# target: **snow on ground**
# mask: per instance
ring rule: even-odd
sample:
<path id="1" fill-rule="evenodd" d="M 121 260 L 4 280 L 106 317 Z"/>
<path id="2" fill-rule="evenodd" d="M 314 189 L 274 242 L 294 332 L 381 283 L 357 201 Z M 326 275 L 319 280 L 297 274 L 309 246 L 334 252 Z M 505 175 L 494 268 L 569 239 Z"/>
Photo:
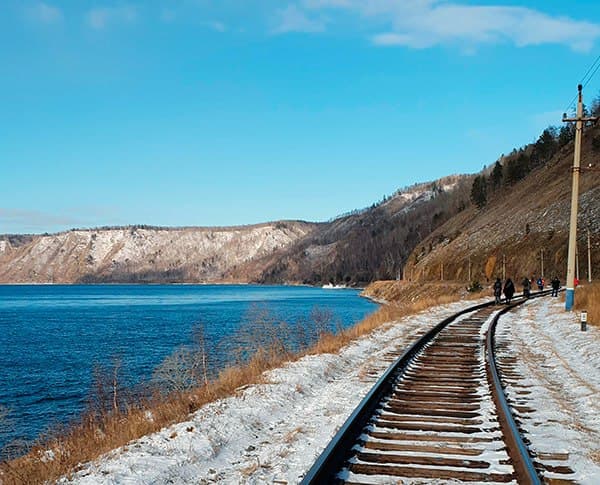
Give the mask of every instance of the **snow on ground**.
<path id="1" fill-rule="evenodd" d="M 510 355 L 517 358 L 515 369 L 522 377 L 508 381 L 509 397 L 525 401 L 526 405 L 532 411 L 522 413 L 520 419 L 535 452 L 542 455 L 540 461 L 547 464 L 569 466 L 575 471 L 575 475 L 561 476 L 583 484 L 600 484 L 600 329 L 589 325 L 586 332 L 581 331 L 577 313 L 565 313 L 564 304 L 557 298 L 546 297 L 529 301 L 518 310 L 501 318 L 498 329 L 498 342 L 504 341 L 509 344 L 508 352 L 499 352 L 499 357 Z M 567 461 L 543 459 L 547 454 L 568 453 Z M 547 477 L 561 477 L 556 474 L 548 473 Z"/>
<path id="2" fill-rule="evenodd" d="M 437 307 L 432 313 L 403 318 L 346 347 L 338 354 L 308 356 L 266 374 L 265 383 L 240 389 L 236 396 L 206 405 L 183 422 L 133 442 L 88 465 L 71 482 L 80 484 L 237 483 L 298 483 L 339 428 L 384 370 L 409 344 L 439 321 L 468 304 L 463 302 Z M 562 303 L 548 297 L 531 301 L 500 319 L 499 339 L 509 343 L 509 353 L 517 358 L 516 370 L 525 375 L 509 385 L 508 390 L 514 398 L 525 386 L 530 393 L 525 397 L 532 412 L 520 418 L 535 451 L 545 453 L 568 453 L 568 461 L 544 462 L 570 466 L 576 473 L 567 477 L 586 484 L 600 483 L 600 331 L 592 326 L 585 333 L 580 331 L 576 314 L 564 312 Z"/>
<path id="3" fill-rule="evenodd" d="M 467 303 L 461 302 L 434 308 L 432 313 L 423 313 L 394 322 L 347 346 L 338 354 L 308 356 L 266 374 L 266 383 L 247 387 L 235 396 L 206 405 L 191 416 L 189 421 L 177 424 L 135 441 L 89 465 L 75 476 L 73 482 L 82 484 L 218 483 L 298 483 L 339 428 L 390 363 L 415 339 L 447 316 L 463 308 Z"/>

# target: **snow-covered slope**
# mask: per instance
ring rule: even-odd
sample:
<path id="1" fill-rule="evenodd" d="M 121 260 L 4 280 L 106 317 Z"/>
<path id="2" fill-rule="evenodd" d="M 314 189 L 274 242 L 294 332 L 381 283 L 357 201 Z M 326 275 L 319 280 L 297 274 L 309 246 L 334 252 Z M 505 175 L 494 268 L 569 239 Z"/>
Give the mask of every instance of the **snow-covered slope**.
<path id="1" fill-rule="evenodd" d="M 71 481 L 79 484 L 149 483 L 298 483 L 347 417 L 385 369 L 407 345 L 437 322 L 466 304 L 456 303 L 435 308 L 432 314 L 422 314 L 395 322 L 348 346 L 339 353 L 307 357 L 266 374 L 265 383 L 241 389 L 236 396 L 207 405 L 191 416 L 189 420 L 133 442 L 84 467 Z M 523 422 L 535 450 L 551 453 L 569 453 L 568 463 L 575 471 L 575 479 L 581 484 L 600 484 L 600 457 L 597 450 L 600 439 L 600 407 L 597 398 L 600 393 L 600 330 L 591 327 L 587 333 L 580 332 L 575 315 L 566 312 L 554 299 L 546 298 L 529 302 L 515 315 L 501 320 L 499 331 L 509 343 L 527 378 L 525 384 L 531 391 L 529 406 L 537 411 Z"/>
<path id="2" fill-rule="evenodd" d="M 564 303 L 556 299 L 545 298 L 541 301 L 528 302 L 516 312 L 501 319 L 498 329 L 498 344 L 506 343 L 506 351 L 499 353 L 499 359 L 515 357 L 515 369 L 521 377 L 507 381 L 509 398 L 519 402 L 517 412 L 523 428 L 534 452 L 541 457 L 538 461 L 554 466 L 567 466 L 574 470 L 574 475 L 567 476 L 546 472 L 545 476 L 551 478 L 567 478 L 581 484 L 600 484 L 600 382 L 600 329 L 591 325 L 586 332 L 581 332 L 576 313 L 565 313 Z"/>
<path id="3" fill-rule="evenodd" d="M 238 281 L 246 279 L 241 267 L 252 260 L 264 257 L 291 244 L 311 231 L 315 225 L 296 221 L 227 228 L 150 228 L 130 227 L 114 229 L 76 230 L 50 235 L 37 236 L 23 246 L 13 247 L 6 243 L 0 249 L 0 282 L 41 282 L 70 283 L 80 281 L 179 281 L 204 282 L 229 280 L 235 271 Z"/>
<path id="4" fill-rule="evenodd" d="M 207 405 L 191 416 L 189 421 L 178 424 L 132 443 L 125 448 L 117 450 L 78 473 L 74 482 L 83 484 L 150 483 L 297 483 L 380 375 L 400 354 L 407 345 L 440 320 L 464 306 L 461 302 L 437 308 L 432 315 L 422 314 L 393 323 L 348 346 L 338 354 L 309 356 L 266 374 L 265 383 L 240 390 L 237 396 Z"/>

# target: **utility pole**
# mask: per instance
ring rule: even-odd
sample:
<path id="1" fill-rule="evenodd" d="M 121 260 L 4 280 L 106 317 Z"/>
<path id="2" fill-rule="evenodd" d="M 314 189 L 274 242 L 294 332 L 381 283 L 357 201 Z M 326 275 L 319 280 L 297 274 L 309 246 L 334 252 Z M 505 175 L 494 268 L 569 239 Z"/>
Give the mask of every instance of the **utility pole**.
<path id="1" fill-rule="evenodd" d="M 442 261 L 441 265 L 440 270 L 441 281 L 444 281 L 444 264 Z"/>
<path id="2" fill-rule="evenodd" d="M 588 263 L 588 282 L 591 283 L 592 281 L 592 277 L 591 270 L 592 272 L 591 255 L 591 254 L 590 231 L 588 226 L 587 233 L 587 243 Z"/>
<path id="3" fill-rule="evenodd" d="M 576 276 L 576 278 L 579 282 L 579 255 L 577 250 L 576 252 L 576 262 L 575 266 L 576 272 L 575 270 Z"/>
<path id="4" fill-rule="evenodd" d="M 596 121 L 598 118 L 583 118 L 583 106 L 582 85 L 578 84 L 578 98 L 576 118 L 568 118 L 563 113 L 563 122 L 576 122 L 574 156 L 572 186 L 571 209 L 569 239 L 566 284 L 567 288 L 566 292 L 565 309 L 571 311 L 574 304 L 574 289 L 576 249 L 578 201 L 581 149 L 582 134 L 584 122 L 592 121 Z"/>
<path id="5" fill-rule="evenodd" d="M 506 279 L 506 267 L 505 254 L 503 254 L 502 272 L 503 276 L 502 278 L 504 282 Z"/>
<path id="6" fill-rule="evenodd" d="M 541 249 L 541 278 L 544 278 L 544 249 Z"/>

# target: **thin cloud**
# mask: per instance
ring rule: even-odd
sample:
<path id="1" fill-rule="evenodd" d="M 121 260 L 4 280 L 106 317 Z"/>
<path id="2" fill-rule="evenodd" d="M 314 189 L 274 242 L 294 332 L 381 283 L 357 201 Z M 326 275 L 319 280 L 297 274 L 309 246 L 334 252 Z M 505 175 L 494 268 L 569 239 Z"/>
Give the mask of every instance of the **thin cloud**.
<path id="1" fill-rule="evenodd" d="M 89 10 L 86 15 L 86 22 L 88 26 L 95 30 L 103 30 L 114 24 L 123 24 L 132 23 L 136 21 L 138 17 L 138 11 L 136 7 L 132 6 L 119 6 L 115 7 L 99 7 Z"/>
<path id="2" fill-rule="evenodd" d="M 525 7 L 465 5 L 437 0 L 304 0 L 303 7 L 309 11 L 337 10 L 356 15 L 373 23 L 373 28 L 385 28 L 383 32 L 372 35 L 371 39 L 374 44 L 384 46 L 402 46 L 419 49 L 452 43 L 475 46 L 482 44 L 511 43 L 519 47 L 547 44 L 559 44 L 567 46 L 576 51 L 589 51 L 600 36 L 600 25 L 563 16 L 552 16 L 543 12 Z"/>
<path id="3" fill-rule="evenodd" d="M 26 13 L 29 18 L 36 22 L 48 25 L 60 23 L 63 21 L 64 17 L 62 10 L 59 8 L 42 2 L 38 2 L 35 4 L 26 8 Z"/>
<path id="4" fill-rule="evenodd" d="M 287 7 L 279 11 L 277 15 L 278 19 L 277 25 L 273 31 L 274 33 L 305 32 L 321 32 L 325 30 L 326 26 L 324 20 L 320 19 L 310 18 L 307 13 L 296 5 L 288 5 Z"/>

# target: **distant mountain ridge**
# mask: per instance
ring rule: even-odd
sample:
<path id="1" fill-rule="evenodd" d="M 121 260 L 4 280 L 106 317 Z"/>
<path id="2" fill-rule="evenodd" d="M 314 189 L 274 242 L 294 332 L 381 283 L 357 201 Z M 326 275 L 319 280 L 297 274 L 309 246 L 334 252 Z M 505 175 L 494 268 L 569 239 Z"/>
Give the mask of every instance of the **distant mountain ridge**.
<path id="1" fill-rule="evenodd" d="M 315 231 L 293 244 L 285 251 L 263 261 L 264 266 L 259 281 L 281 283 L 298 281 L 310 284 L 340 283 L 361 285 L 377 279 L 391 279 L 400 275 L 405 262 L 416 245 L 434 229 L 469 205 L 469 192 L 473 177 L 466 175 L 452 175 L 433 182 L 417 184 L 399 191 L 367 209 L 343 216 L 322 225 Z"/>
<path id="2" fill-rule="evenodd" d="M 146 283 L 171 282 L 216 283 L 293 283 L 322 284 L 330 282 L 365 283 L 371 280 L 374 273 L 379 277 L 396 274 L 414 245 L 414 241 L 434 227 L 429 220 L 422 228 L 419 214 L 431 212 L 431 205 L 441 206 L 451 193 L 460 193 L 466 205 L 469 175 L 444 177 L 436 182 L 417 184 L 403 189 L 368 208 L 358 210 L 325 223 L 313 223 L 301 221 L 280 221 L 249 226 L 203 228 L 199 227 L 172 228 L 141 225 L 78 229 L 53 234 L 0 236 L 0 283 L 110 283 L 123 282 Z M 385 236 L 391 228 L 399 228 L 406 240 L 402 247 L 390 248 Z M 347 251 L 358 254 L 368 250 L 371 256 L 368 265 L 346 256 Z M 436 217 L 442 222 L 441 208 Z M 360 246 L 359 253 L 352 249 L 355 245 Z M 378 247 L 366 249 L 365 244 Z"/>
<path id="3" fill-rule="evenodd" d="M 559 131 L 545 130 L 538 141 L 501 158 L 478 174 L 450 176 L 402 189 L 367 208 L 356 210 L 324 223 L 281 221 L 248 226 L 213 228 L 166 228 L 143 226 L 74 230 L 56 234 L 0 236 L 0 283 L 182 282 L 199 283 L 285 283 L 362 285 L 375 280 L 388 279 L 486 281 L 502 274 L 502 265 L 508 276 L 519 277 L 540 273 L 543 252 L 545 275 L 565 273 L 573 149 L 572 130 L 567 126 Z M 581 276 L 586 276 L 586 228 L 590 230 L 593 273 L 600 272 L 600 171 L 583 172 L 581 179 L 579 233 Z M 600 127 L 588 127 L 584 136 L 582 166 L 596 163 L 600 153 Z"/>
<path id="4" fill-rule="evenodd" d="M 149 228 L 145 226 L 131 226 L 122 228 L 75 230 L 53 234 L 28 237 L 24 242 L 12 244 L 7 237 L 0 245 L 0 281 L 6 283 L 28 283 L 157 282 L 224 282 L 241 280 L 231 280 L 230 273 L 239 266 L 289 245 L 313 230 L 316 225 L 299 221 L 281 221 L 273 223 L 227 228 Z"/>

